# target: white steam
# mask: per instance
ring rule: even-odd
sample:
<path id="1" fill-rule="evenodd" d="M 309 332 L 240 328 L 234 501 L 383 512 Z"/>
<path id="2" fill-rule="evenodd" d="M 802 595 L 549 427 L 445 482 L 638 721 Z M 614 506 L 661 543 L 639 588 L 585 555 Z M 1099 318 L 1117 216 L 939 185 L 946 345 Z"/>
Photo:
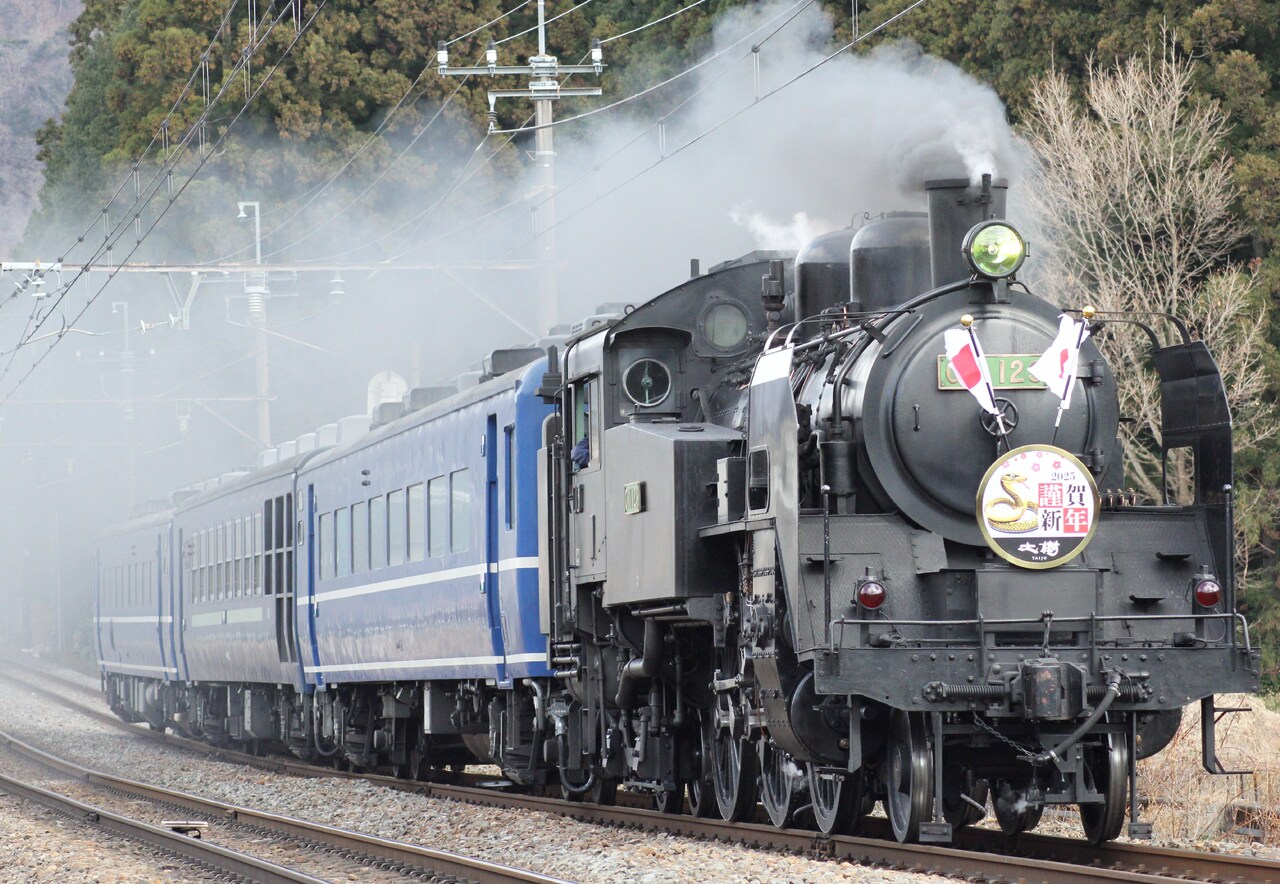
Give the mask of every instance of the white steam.
<path id="1" fill-rule="evenodd" d="M 562 316 L 574 316 L 605 300 L 642 302 L 678 282 L 694 256 L 711 263 L 759 248 L 796 248 L 813 235 L 842 227 L 868 213 L 925 208 L 924 181 L 937 178 L 979 179 L 987 171 L 1016 185 L 1025 161 L 995 91 L 948 63 L 925 55 L 912 43 L 887 43 L 865 55 L 841 54 L 767 98 L 768 93 L 822 60 L 835 47 L 831 18 L 814 5 L 774 34 L 794 4 L 773 3 L 730 11 L 717 22 L 710 51 L 723 53 L 680 92 L 663 93 L 631 122 L 595 123 L 585 134 L 569 126 L 557 129 L 559 199 L 558 249 L 562 263 Z M 661 138 L 652 121 L 667 114 L 661 137 L 668 158 L 659 163 Z M 760 44 L 758 86 L 751 48 Z"/>
<path id="2" fill-rule="evenodd" d="M 729 216 L 732 222 L 750 232 L 758 249 L 797 250 L 807 241 L 841 225 L 826 220 L 812 218 L 804 211 L 794 213 L 789 222 L 779 222 L 758 211 L 739 206 L 730 211 Z"/>

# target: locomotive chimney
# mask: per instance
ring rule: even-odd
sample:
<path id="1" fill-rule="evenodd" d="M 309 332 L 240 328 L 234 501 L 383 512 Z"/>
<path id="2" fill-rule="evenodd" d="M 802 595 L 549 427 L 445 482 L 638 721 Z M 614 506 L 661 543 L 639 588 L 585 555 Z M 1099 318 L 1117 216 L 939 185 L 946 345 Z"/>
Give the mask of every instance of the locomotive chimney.
<path id="1" fill-rule="evenodd" d="M 981 184 L 975 185 L 966 179 L 947 179 L 927 181 L 925 185 L 929 201 L 930 248 L 933 287 L 937 287 L 968 278 L 971 273 L 962 255 L 962 245 L 965 234 L 975 225 L 984 220 L 1005 217 L 1007 179 L 992 180 L 990 174 L 983 174 Z"/>

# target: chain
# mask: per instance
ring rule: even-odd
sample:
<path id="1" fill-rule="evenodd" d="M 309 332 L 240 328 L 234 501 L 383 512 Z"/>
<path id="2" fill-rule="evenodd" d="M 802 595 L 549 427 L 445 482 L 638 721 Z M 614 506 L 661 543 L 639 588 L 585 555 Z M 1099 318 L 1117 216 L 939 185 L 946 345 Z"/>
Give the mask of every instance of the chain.
<path id="1" fill-rule="evenodd" d="M 1020 758 L 1027 761 L 1032 761 L 1037 755 L 1021 744 L 1004 735 L 983 720 L 977 713 L 973 713 L 974 724 L 979 728 L 1015 750 Z"/>

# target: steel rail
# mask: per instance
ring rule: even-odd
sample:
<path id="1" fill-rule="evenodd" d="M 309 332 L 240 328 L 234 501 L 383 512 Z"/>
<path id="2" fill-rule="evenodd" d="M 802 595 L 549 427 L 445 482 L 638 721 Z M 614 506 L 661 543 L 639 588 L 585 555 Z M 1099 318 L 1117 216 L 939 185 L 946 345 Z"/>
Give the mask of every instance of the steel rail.
<path id="1" fill-rule="evenodd" d="M 0 788 L 20 798 L 40 804 L 83 823 L 159 849 L 220 873 L 235 875 L 246 880 L 271 884 L 290 882 L 305 884 L 325 884 L 324 880 L 291 870 L 267 861 L 94 806 L 0 773 Z"/>
<path id="2" fill-rule="evenodd" d="M 1062 882 L 1113 880 L 1143 881 L 1198 880 L 1280 884 L 1280 861 L 1268 859 L 1121 842 L 1094 847 L 1081 840 L 1026 833 L 1013 840 L 991 829 L 968 828 L 956 831 L 953 846 L 897 844 L 892 839 L 886 820 L 866 819 L 866 837 L 828 836 L 802 829 L 778 829 L 768 824 L 727 822 L 661 813 L 637 805 L 647 797 L 636 794 L 637 806 L 604 806 L 560 800 L 477 785 L 494 777 L 466 776 L 471 785 L 412 781 L 376 774 L 338 771 L 284 758 L 262 758 L 167 734 L 139 729 L 111 715 L 48 692 L 52 699 L 128 732 L 224 760 L 272 771 L 310 777 L 331 776 L 353 778 L 404 791 L 475 804 L 547 812 L 589 822 L 661 830 L 675 834 L 903 868 L 986 880 Z M 51 674 L 54 679 L 85 693 L 86 687 Z M 41 692 L 41 685 L 23 682 L 25 686 Z M 627 801 L 630 793 L 619 793 L 619 801 Z M 33 673 L 42 671 L 18 662 Z"/>
<path id="3" fill-rule="evenodd" d="M 420 869 L 433 874 L 486 884 L 572 884 L 566 880 L 450 852 L 391 840 L 202 797 L 100 772 L 60 757 L 0 732 L 0 744 L 26 758 L 92 785 L 121 792 L 150 801 L 163 802 L 228 822 L 234 822 L 319 843 L 336 851 L 348 851 L 396 864 Z M 279 880 L 314 881 L 318 879 L 296 873 L 298 877 Z M 8 779 L 0 776 L 0 785 Z"/>

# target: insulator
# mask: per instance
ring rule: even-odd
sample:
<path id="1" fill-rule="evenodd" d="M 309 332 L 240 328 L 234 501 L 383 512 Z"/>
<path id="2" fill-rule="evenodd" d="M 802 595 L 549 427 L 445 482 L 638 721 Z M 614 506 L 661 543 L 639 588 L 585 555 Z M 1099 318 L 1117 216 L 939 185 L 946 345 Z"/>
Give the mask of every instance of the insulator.
<path id="1" fill-rule="evenodd" d="M 248 293 L 248 310 L 251 320 L 261 322 L 265 315 L 265 301 L 264 294 L 260 291 L 256 291 Z"/>

